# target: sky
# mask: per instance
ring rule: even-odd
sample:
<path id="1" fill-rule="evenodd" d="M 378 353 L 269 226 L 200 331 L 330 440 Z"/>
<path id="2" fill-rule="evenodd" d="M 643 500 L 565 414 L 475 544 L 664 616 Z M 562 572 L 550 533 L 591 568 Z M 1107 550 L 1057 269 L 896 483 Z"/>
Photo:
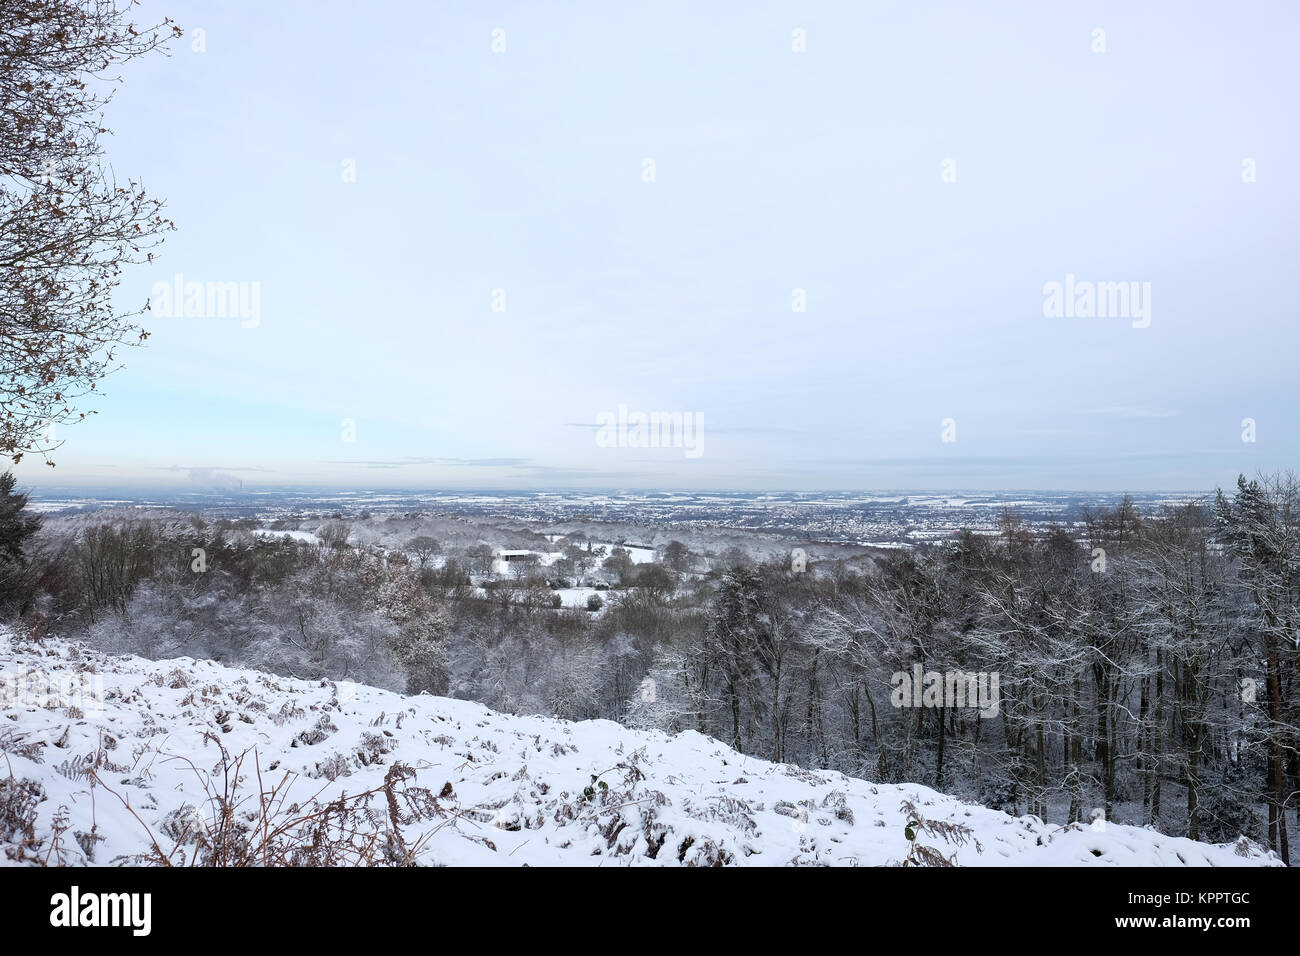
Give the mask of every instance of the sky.
<path id="1" fill-rule="evenodd" d="M 55 470 L 30 457 L 16 471 L 31 490 L 60 486 L 419 488 L 1203 490 L 1297 463 L 1300 141 L 1296 131 L 1300 8 L 1291 3 L 862 3 L 194 2 L 143 0 L 137 22 L 170 16 L 186 31 L 169 55 L 128 64 L 106 117 L 106 151 L 116 174 L 141 179 L 179 225 L 153 261 L 126 274 L 115 301 L 124 310 L 152 301 L 146 346 L 127 350 L 87 422 L 60 428 Z M 695 427 L 695 447 L 637 447 L 637 432 L 609 430 L 619 411 L 678 413 Z M 160 291 L 180 283 L 237 284 L 249 306 L 243 315 L 185 314 Z M 1101 316 L 1077 297 L 1118 282 L 1134 296 Z M 1051 308 L 1051 283 L 1069 283 L 1070 309 Z"/>

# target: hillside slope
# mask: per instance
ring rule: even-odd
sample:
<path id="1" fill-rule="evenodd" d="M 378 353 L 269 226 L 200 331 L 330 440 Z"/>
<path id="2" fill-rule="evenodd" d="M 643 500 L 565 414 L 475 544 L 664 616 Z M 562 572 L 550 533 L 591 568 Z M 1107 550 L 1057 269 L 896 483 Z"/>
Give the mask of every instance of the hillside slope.
<path id="1" fill-rule="evenodd" d="M 963 803 L 920 785 L 879 785 L 825 771 L 814 772 L 746 757 L 702 735 L 637 732 L 608 721 L 569 722 L 498 714 L 474 703 L 426 696 L 410 698 L 367 687 L 289 679 L 188 659 L 157 661 L 104 655 L 58 639 L 35 644 L 0 631 L 0 806 L 0 863 L 44 860 L 103 865 L 166 857 L 173 863 L 212 860 L 336 862 L 395 859 L 430 865 L 897 865 L 908 853 L 902 801 L 911 801 L 925 817 L 971 828 L 973 839 L 960 846 L 923 832 L 918 840 L 966 865 L 1267 865 L 1278 861 L 1247 841 L 1218 847 L 1121 825 L 1060 827 Z M 104 708 L 67 698 L 72 680 L 101 685 Z M 40 693 L 61 683 L 66 689 L 47 700 Z M 340 842 L 324 850 L 321 835 Z"/>

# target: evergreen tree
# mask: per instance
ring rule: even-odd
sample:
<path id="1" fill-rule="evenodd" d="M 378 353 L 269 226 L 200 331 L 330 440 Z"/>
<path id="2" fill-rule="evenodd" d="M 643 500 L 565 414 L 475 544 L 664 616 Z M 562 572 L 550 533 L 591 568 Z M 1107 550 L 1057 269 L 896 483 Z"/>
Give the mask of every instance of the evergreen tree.
<path id="1" fill-rule="evenodd" d="M 26 549 L 29 541 L 41 526 L 41 519 L 26 510 L 29 495 L 14 490 L 16 481 L 11 472 L 5 472 L 0 478 L 0 606 L 8 608 L 17 603 L 26 604 L 26 571 L 28 564 Z"/>

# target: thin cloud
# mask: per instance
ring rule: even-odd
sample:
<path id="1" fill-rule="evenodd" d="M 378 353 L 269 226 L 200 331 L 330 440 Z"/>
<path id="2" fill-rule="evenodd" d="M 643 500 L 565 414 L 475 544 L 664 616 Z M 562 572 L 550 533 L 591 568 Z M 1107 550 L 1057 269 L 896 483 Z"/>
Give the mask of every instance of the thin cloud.
<path id="1" fill-rule="evenodd" d="M 1090 410 L 1086 414 L 1124 418 L 1156 419 L 1176 417 L 1178 413 L 1172 410 L 1151 406 L 1132 405 L 1134 406 L 1115 406 Z"/>
<path id="2" fill-rule="evenodd" d="M 399 459 L 379 460 L 341 459 L 326 460 L 328 464 L 356 466 L 368 468 L 395 468 L 432 465 L 454 467 L 519 467 L 527 464 L 530 459 L 510 457 L 470 459 L 439 457 L 408 457 Z"/>

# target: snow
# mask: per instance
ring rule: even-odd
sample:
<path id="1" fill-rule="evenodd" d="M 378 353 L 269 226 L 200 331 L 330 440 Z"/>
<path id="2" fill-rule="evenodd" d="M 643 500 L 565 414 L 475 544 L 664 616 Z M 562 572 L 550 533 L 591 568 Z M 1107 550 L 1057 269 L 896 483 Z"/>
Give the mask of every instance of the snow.
<path id="1" fill-rule="evenodd" d="M 604 604 L 608 604 L 612 596 L 609 590 L 603 590 L 593 587 L 554 588 L 549 593 L 559 595 L 561 599 L 561 608 L 573 608 L 587 610 L 587 599 L 593 594 L 600 595 Z M 488 599 L 494 596 L 492 592 L 482 586 L 474 588 L 474 592 L 478 598 Z M 602 612 L 591 612 L 596 615 Z"/>
<path id="2" fill-rule="evenodd" d="M 222 779 L 221 745 L 232 755 L 248 752 L 243 787 L 256 795 L 253 751 L 267 789 L 288 773 L 290 800 L 311 804 L 378 787 L 396 760 L 415 770 L 415 784 L 438 794 L 439 817 L 403 827 L 408 847 L 424 836 L 417 860 L 429 865 L 896 865 L 908 852 L 901 801 L 912 800 L 926 817 L 969 826 L 978 842 L 956 847 L 923 834 L 920 840 L 964 865 L 1221 866 L 1278 864 L 1276 857 L 1247 842 L 1213 846 L 1124 825 L 1061 827 L 960 802 L 923 786 L 874 784 L 827 771 L 810 771 L 744 756 L 701 734 L 641 732 L 607 721 L 577 722 L 495 713 L 476 703 L 428 696 L 407 697 L 370 687 L 286 678 L 185 658 L 161 661 L 103 654 L 57 638 L 32 643 L 0 629 L 0 773 L 39 780 L 47 797 L 38 807 L 37 837 L 48 837 L 55 814 L 65 807 L 73 832 L 99 827 L 93 862 L 102 865 L 148 851 L 151 831 L 166 852 L 176 844 L 163 833 L 179 814 L 209 827 L 215 820 L 200 778 Z M 109 763 L 99 773 L 117 797 L 75 772 L 75 759 L 97 754 Z M 69 710 L 69 681 L 79 678 L 98 683 L 103 707 L 88 699 Z M 89 862 L 76 842 L 68 840 L 68 863 Z M 64 686 L 59 699 L 40 699 L 31 689 Z M 609 787 L 583 795 L 594 774 Z M 322 767 L 347 772 L 330 781 Z"/>
<path id="3" fill-rule="evenodd" d="M 633 564 L 653 563 L 656 559 L 656 552 L 654 548 L 629 544 L 621 545 L 629 553 L 629 558 Z M 606 546 L 610 551 L 619 545 L 610 544 Z"/>
<path id="4" fill-rule="evenodd" d="M 284 537 L 299 541 L 306 542 L 315 545 L 320 543 L 320 539 L 314 533 L 295 530 L 285 530 L 255 529 L 253 533 L 259 537 L 269 538 Z"/>
<path id="5" fill-rule="evenodd" d="M 610 597 L 609 591 L 603 592 L 593 587 L 557 588 L 554 593 L 560 594 L 562 601 L 562 606 L 566 608 L 586 608 L 587 602 L 591 595 L 600 595 L 603 601 L 607 602 Z"/>

